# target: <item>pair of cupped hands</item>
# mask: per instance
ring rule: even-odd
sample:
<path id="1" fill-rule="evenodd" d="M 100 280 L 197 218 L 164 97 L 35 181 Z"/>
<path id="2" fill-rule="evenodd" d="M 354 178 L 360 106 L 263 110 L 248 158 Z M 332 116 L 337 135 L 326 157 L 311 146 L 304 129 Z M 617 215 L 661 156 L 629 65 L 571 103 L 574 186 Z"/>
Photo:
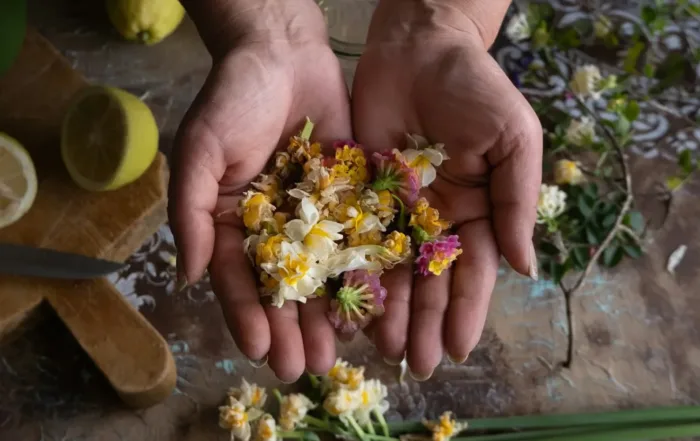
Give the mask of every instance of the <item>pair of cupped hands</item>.
<path id="1" fill-rule="evenodd" d="M 236 216 L 216 216 L 234 210 L 248 184 L 262 171 L 275 151 L 286 147 L 290 137 L 298 132 L 307 116 L 316 124 L 313 137 L 323 143 L 352 138 L 372 152 L 404 146 L 406 132 L 423 135 L 430 141 L 443 143 L 450 158 L 439 168 L 437 178 L 423 193 L 444 218 L 453 221 L 464 251 L 454 266 L 439 276 L 415 276 L 410 265 L 402 265 L 383 275 L 382 283 L 388 292 L 384 314 L 364 331 L 387 362 L 398 364 L 405 356 L 411 376 L 418 381 L 429 378 L 445 354 L 454 362 L 464 362 L 481 337 L 501 255 L 519 274 L 537 278 L 537 266 L 532 243 L 541 173 L 542 136 L 540 123 L 532 108 L 487 51 L 495 38 L 502 17 L 485 26 L 456 8 L 429 2 L 413 7 L 392 6 L 389 1 L 381 1 L 372 20 L 365 49 L 359 61 L 350 97 L 338 60 L 328 44 L 325 21 L 319 8 L 310 0 L 303 0 L 287 23 L 282 23 L 279 32 L 271 32 L 271 23 L 282 21 L 279 14 L 250 35 L 240 34 L 229 44 L 212 36 L 207 45 L 213 57 L 212 71 L 180 126 L 174 151 L 169 200 L 169 215 L 178 250 L 178 276 L 182 284 L 197 282 L 208 268 L 211 282 L 236 345 L 250 361 L 266 362 L 280 380 L 292 383 L 304 373 L 325 374 L 336 360 L 335 332 L 326 317 L 329 298 L 316 298 L 305 303 L 287 302 L 280 308 L 261 304 L 253 271 L 243 251 L 244 228 Z M 200 21 L 200 35 L 208 35 Z"/>

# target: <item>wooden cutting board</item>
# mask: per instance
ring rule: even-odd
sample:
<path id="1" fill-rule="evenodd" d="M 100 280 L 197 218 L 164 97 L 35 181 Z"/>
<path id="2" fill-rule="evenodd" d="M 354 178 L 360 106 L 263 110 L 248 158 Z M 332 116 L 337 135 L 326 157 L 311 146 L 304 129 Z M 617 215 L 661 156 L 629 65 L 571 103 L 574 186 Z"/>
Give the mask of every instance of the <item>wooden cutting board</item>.
<path id="1" fill-rule="evenodd" d="M 61 161 L 59 144 L 60 124 L 72 96 L 88 84 L 37 31 L 30 29 L 20 55 L 10 71 L 0 78 L 0 130 L 16 138 L 26 146 L 35 162 L 39 179 L 38 197 L 31 209 L 19 222 L 0 230 L 0 242 L 32 245 L 112 260 L 123 261 L 153 234 L 166 219 L 166 192 L 167 166 L 163 155 L 159 154 L 147 173 L 134 183 L 113 192 L 93 193 L 82 190 L 72 182 Z M 105 279 L 90 281 L 52 281 L 44 279 L 0 276 L 0 338 L 15 328 L 44 300 L 50 304 L 125 402 L 136 407 L 150 406 L 166 398 L 174 389 L 176 377 L 174 361 L 165 340 L 135 308 Z"/>

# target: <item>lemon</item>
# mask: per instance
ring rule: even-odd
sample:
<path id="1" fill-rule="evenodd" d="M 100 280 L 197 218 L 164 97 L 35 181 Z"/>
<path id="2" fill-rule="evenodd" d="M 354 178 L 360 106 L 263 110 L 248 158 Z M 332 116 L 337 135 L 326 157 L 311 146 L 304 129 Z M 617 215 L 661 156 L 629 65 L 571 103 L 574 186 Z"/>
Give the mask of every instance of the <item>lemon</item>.
<path id="1" fill-rule="evenodd" d="M 29 211 L 35 199 L 37 191 L 37 176 L 33 162 L 27 150 L 15 139 L 4 133 L 0 133 L 0 229 L 17 221 Z"/>
<path id="2" fill-rule="evenodd" d="M 118 32 L 127 40 L 136 41 L 149 45 L 156 44 L 171 34 L 180 24 L 185 14 L 185 10 L 178 0 L 106 0 L 106 7 L 110 20 Z"/>
<path id="3" fill-rule="evenodd" d="M 72 179 L 82 188 L 91 191 L 102 191 L 115 190 L 138 179 L 151 165 L 158 151 L 158 128 L 153 115 L 148 106 L 137 97 L 121 89 L 105 86 L 90 86 L 78 94 L 64 118 L 61 136 L 61 153 L 63 161 Z"/>

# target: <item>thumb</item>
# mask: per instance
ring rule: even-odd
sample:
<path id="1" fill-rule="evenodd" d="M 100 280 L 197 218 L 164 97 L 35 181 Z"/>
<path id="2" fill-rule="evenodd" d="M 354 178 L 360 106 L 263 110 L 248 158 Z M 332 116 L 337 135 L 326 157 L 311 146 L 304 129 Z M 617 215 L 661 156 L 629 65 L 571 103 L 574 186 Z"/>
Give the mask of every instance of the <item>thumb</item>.
<path id="1" fill-rule="evenodd" d="M 177 261 L 178 288 L 197 282 L 203 275 L 212 257 L 215 235 L 213 213 L 217 204 L 219 183 L 225 172 L 225 160 L 219 139 L 201 119 L 194 119 L 182 124 L 177 136 L 172 156 L 171 174 L 168 192 L 168 216 L 178 252 Z"/>
<path id="2" fill-rule="evenodd" d="M 536 217 L 536 208 L 541 180 L 542 144 L 542 130 L 538 117 L 526 102 L 518 106 L 518 110 L 512 113 L 511 123 L 506 125 L 498 143 L 487 154 L 487 159 L 493 168 L 491 176 L 490 194 L 493 205 L 493 219 L 496 238 L 500 251 L 513 269 L 532 278 L 537 280 L 538 266 L 532 241 Z"/>

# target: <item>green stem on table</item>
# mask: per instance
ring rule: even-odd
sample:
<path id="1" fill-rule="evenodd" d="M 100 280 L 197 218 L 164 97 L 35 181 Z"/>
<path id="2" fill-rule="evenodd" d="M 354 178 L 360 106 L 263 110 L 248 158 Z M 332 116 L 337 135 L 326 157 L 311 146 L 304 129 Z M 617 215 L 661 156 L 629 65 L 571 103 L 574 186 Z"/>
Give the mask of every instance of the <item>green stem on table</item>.
<path id="1" fill-rule="evenodd" d="M 349 415 L 344 417 L 343 416 L 343 420 L 347 422 L 357 435 L 358 436 L 360 440 L 365 441 L 367 440 L 368 436 L 360 426 L 357 422 L 353 416 Z"/>
<path id="2" fill-rule="evenodd" d="M 278 438 L 283 439 L 303 439 L 305 438 L 305 434 L 303 432 L 291 431 L 278 431 L 277 434 Z"/>
<path id="3" fill-rule="evenodd" d="M 371 422 L 367 422 L 369 423 L 365 424 L 365 428 L 366 432 L 370 435 L 376 435 L 376 433 L 372 423 Z"/>
<path id="4" fill-rule="evenodd" d="M 499 430 L 532 429 L 579 427 L 602 425 L 615 425 L 648 424 L 657 423 L 661 424 L 678 423 L 687 423 L 700 419 L 700 406 L 674 406 L 667 407 L 595 413 L 532 415 L 505 417 L 488 418 L 460 421 L 468 423 L 470 430 Z M 427 429 L 420 421 L 413 422 L 396 422 L 388 424 L 391 435 L 410 433 L 425 433 Z"/>
<path id="5" fill-rule="evenodd" d="M 314 426 L 325 430 L 329 430 L 330 426 L 331 425 L 327 422 L 315 417 L 308 415 L 306 415 L 303 419 L 302 421 L 312 426 Z"/>
<path id="6" fill-rule="evenodd" d="M 390 436 L 390 432 L 386 421 L 383 415 L 379 410 L 375 409 L 372 412 L 375 417 L 379 423 L 380 426 L 384 435 L 384 436 L 388 437 Z"/>
<path id="7" fill-rule="evenodd" d="M 544 438 L 585 433 L 596 431 L 599 433 L 604 430 L 619 428 L 619 426 L 613 425 L 602 425 L 588 428 L 584 427 L 556 428 L 537 430 L 519 431 L 502 433 L 478 435 L 454 437 L 450 441 L 521 441 L 540 440 Z"/>
<path id="8" fill-rule="evenodd" d="M 608 430 L 594 431 L 586 433 L 540 438 L 541 441 L 645 441 L 656 440 L 695 436 L 700 435 L 700 424 L 682 424 L 678 425 L 673 425 L 650 427 L 640 427 Z"/>

